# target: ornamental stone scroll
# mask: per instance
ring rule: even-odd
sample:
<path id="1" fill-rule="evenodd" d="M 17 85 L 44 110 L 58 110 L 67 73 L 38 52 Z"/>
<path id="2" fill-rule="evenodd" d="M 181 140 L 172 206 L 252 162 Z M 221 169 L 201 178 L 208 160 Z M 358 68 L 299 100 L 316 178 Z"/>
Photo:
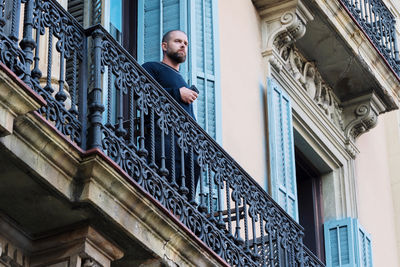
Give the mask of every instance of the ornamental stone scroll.
<path id="1" fill-rule="evenodd" d="M 342 103 L 345 122 L 345 128 L 344 133 L 346 140 L 346 149 L 353 157 L 357 156 L 353 149 L 351 149 L 351 145 L 356 139 L 358 137 L 376 126 L 378 121 L 378 116 L 385 111 L 385 106 L 375 94 L 371 93 Z"/>
<path id="2" fill-rule="evenodd" d="M 252 0 L 259 13 L 261 18 L 262 28 L 262 55 L 267 58 L 267 61 L 280 71 L 283 65 L 282 59 L 279 54 L 279 47 L 287 46 L 295 42 L 299 39 L 303 37 L 306 31 L 306 24 L 315 18 L 306 7 L 301 0 L 278 1 L 264 0 Z"/>

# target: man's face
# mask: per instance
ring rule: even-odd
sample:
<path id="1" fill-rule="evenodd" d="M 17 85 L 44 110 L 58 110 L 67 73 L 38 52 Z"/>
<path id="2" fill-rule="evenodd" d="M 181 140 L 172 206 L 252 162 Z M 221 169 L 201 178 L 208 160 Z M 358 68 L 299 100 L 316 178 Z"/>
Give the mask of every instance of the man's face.
<path id="1" fill-rule="evenodd" d="M 186 59 L 188 43 L 188 40 L 186 34 L 182 32 L 178 31 L 173 31 L 175 32 L 170 33 L 169 39 L 167 42 L 163 42 L 162 44 L 162 48 L 166 56 L 177 63 L 183 63 Z"/>

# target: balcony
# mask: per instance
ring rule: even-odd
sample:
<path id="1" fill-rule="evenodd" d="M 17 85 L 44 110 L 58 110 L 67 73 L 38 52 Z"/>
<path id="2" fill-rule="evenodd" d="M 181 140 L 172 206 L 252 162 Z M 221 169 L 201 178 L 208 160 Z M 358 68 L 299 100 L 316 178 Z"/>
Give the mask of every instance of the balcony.
<path id="1" fill-rule="evenodd" d="M 400 77 L 400 64 L 399 53 L 396 35 L 396 31 L 395 27 L 396 23 L 394 16 L 382 1 L 370 0 L 362 0 L 358 1 L 348 0 L 342 0 L 340 1 L 352 17 L 352 18 L 364 32 L 379 52 L 385 59 L 392 70 Z"/>
<path id="2" fill-rule="evenodd" d="M 120 207 L 132 203 L 132 211 L 141 223 L 134 224 L 150 231 L 178 231 L 180 236 L 169 247 L 180 252 L 200 250 L 205 256 L 198 261 L 210 266 L 325 266 L 302 245 L 303 229 L 181 108 L 100 25 L 84 30 L 67 11 L 54 0 L 0 1 L 0 50 L 2 66 L 2 118 L 1 122 L 3 179 L 1 210 L 21 228 L 32 244 L 39 244 L 42 250 L 36 251 L 38 245 L 29 245 L 30 263 L 40 263 L 44 243 L 43 232 L 86 222 L 97 229 L 109 239 L 125 253 L 125 257 L 114 263 L 122 266 L 139 255 L 145 260 L 156 254 L 154 241 L 140 231 L 122 229 L 130 213 Z M 119 249 L 107 249 L 108 260 L 112 261 L 123 257 Z M 201 176 L 197 191 L 193 186 L 197 171 Z M 165 238 L 164 250 L 169 240 L 165 233 L 158 233 Z M 15 202 L 4 201 L 10 193 Z M 23 13 L 23 26 L 18 25 Z M 150 207 L 143 215 L 143 206 Z M 180 159 L 179 167 L 176 163 L 175 158 Z M 168 220 L 168 226 L 160 226 Z M 15 175 L 22 177 L 17 182 Z M 100 259 L 92 257 L 98 264 Z"/>

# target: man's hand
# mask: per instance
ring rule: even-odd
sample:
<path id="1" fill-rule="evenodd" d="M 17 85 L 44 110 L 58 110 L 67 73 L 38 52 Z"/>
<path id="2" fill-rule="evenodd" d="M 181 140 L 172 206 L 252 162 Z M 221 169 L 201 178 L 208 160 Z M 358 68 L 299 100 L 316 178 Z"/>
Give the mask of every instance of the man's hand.
<path id="1" fill-rule="evenodd" d="M 182 87 L 179 89 L 181 98 L 184 103 L 190 104 L 194 102 L 197 99 L 198 95 L 198 94 L 190 89 L 189 89 L 185 87 Z"/>

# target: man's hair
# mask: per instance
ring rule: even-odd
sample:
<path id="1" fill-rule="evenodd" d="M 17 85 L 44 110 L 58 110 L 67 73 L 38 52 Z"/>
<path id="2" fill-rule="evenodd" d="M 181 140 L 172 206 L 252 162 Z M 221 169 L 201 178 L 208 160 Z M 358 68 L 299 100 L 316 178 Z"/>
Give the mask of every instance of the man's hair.
<path id="1" fill-rule="evenodd" d="M 168 42 L 170 40 L 170 36 L 172 32 L 176 32 L 176 31 L 184 33 L 186 35 L 187 35 L 184 31 L 176 29 L 175 30 L 171 30 L 165 33 L 162 38 L 162 42 Z"/>

